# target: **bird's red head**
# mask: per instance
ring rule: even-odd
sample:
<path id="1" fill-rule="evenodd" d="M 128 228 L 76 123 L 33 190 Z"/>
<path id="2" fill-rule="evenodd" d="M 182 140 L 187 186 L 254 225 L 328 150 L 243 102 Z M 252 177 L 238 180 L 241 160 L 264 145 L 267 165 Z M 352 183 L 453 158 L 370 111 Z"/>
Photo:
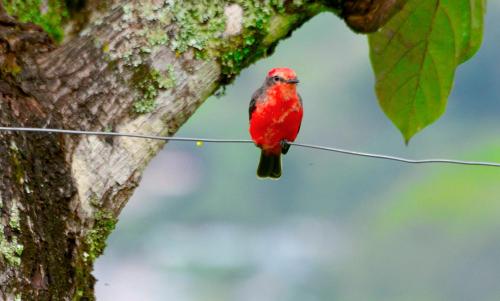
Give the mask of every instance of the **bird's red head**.
<path id="1" fill-rule="evenodd" d="M 296 75 L 295 71 L 289 68 L 284 67 L 282 68 L 274 68 L 269 71 L 267 75 L 268 78 L 273 80 L 275 82 L 287 83 L 291 84 L 295 84 L 299 82 Z"/>

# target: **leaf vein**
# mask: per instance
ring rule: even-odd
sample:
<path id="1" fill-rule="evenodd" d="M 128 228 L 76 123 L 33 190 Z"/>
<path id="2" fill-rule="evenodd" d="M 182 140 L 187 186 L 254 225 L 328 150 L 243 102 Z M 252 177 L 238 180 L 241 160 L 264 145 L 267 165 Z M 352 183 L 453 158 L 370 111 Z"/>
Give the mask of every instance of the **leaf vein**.
<path id="1" fill-rule="evenodd" d="M 391 95 L 387 100 L 388 103 L 390 103 L 394 97 L 399 91 L 400 90 L 405 86 L 412 80 L 418 76 L 418 74 L 415 74 L 407 78 L 404 82 L 400 83 Z"/>
<path id="2" fill-rule="evenodd" d="M 425 61 L 426 58 L 429 53 L 429 44 L 430 44 L 429 40 L 431 35 L 433 31 L 433 27 L 432 24 L 434 24 L 439 7 L 441 3 L 441 0 L 437 0 L 436 2 L 436 6 L 433 13 L 429 28 L 429 30 L 425 36 L 427 37 L 423 53 L 422 59 L 420 63 L 419 69 L 416 86 L 413 97 L 413 102 L 410 114 L 410 118 L 417 116 L 416 108 L 415 104 L 416 100 L 416 96 L 419 88 L 421 85 L 422 72 Z"/>
<path id="3" fill-rule="evenodd" d="M 408 15 L 397 29 L 389 39 L 385 46 L 384 47 L 380 52 L 381 53 L 385 52 L 390 45 L 393 40 L 400 32 L 404 26 L 413 15 L 417 12 L 417 8 L 418 8 L 426 1 L 420 1 L 413 9 Z"/>
<path id="4" fill-rule="evenodd" d="M 394 70 L 402 61 L 411 51 L 417 47 L 419 47 L 424 41 L 425 43 L 425 39 L 419 41 L 418 42 L 407 49 L 405 51 L 398 59 L 383 75 L 380 79 L 381 80 L 385 78 L 385 76 L 393 72 Z"/>
<path id="5" fill-rule="evenodd" d="M 458 52 L 460 51 L 455 47 L 457 47 L 456 42 L 457 44 L 457 38 L 458 36 L 454 27 L 453 24 L 451 17 L 449 14 L 448 10 L 444 7 L 446 6 L 440 6 L 440 8 L 443 12 L 447 18 L 448 22 L 453 33 L 453 37 L 455 50 L 455 56 L 456 60 L 463 54 Z"/>

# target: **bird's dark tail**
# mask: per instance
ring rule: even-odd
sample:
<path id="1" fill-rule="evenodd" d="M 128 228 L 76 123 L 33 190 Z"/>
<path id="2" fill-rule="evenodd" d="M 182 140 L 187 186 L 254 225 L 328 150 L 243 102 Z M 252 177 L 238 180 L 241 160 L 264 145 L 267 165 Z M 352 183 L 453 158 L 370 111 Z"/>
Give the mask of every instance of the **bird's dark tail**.
<path id="1" fill-rule="evenodd" d="M 275 154 L 266 154 L 262 150 L 259 165 L 257 171 L 257 176 L 261 178 L 265 178 L 270 177 L 270 178 L 277 179 L 281 177 L 281 154 L 273 155 Z"/>

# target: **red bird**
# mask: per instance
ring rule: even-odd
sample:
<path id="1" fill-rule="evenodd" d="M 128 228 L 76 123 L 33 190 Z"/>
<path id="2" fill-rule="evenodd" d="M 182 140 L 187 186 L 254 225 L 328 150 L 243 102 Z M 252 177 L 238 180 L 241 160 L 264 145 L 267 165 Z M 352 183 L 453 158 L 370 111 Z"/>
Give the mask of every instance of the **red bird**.
<path id="1" fill-rule="evenodd" d="M 250 122 L 249 131 L 252 139 L 257 146 L 262 149 L 259 165 L 257 171 L 257 176 L 264 178 L 268 177 L 276 179 L 280 177 L 282 173 L 281 168 L 281 154 L 286 154 L 291 146 L 286 142 L 294 142 L 299 131 L 303 115 L 302 99 L 296 91 L 296 87 L 298 80 L 295 72 L 289 68 L 274 68 L 269 71 L 263 84 L 253 95 L 249 107 L 249 116 Z"/>

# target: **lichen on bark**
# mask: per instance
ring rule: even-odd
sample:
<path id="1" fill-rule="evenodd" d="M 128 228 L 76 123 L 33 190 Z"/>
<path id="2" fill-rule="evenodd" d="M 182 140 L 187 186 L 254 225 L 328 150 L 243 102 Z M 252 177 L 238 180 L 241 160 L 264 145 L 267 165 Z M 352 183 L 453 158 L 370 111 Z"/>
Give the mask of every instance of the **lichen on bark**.
<path id="1" fill-rule="evenodd" d="M 13 235 L 11 239 L 7 239 L 4 233 L 4 226 L 0 223 L 0 253 L 5 261 L 12 266 L 19 266 L 21 263 L 21 257 L 24 247 L 23 245 L 18 242 L 17 236 Z"/>
<path id="2" fill-rule="evenodd" d="M 275 44 L 306 20 L 322 11 L 329 10 L 330 6 L 314 3 L 314 1 L 284 1 L 280 0 L 266 1 L 254 1 L 236 0 L 231 2 L 221 1 L 173 1 L 169 10 L 177 24 L 170 46 L 175 52 L 182 53 L 189 50 L 193 50 L 197 59 L 216 59 L 221 63 L 222 83 L 228 83 L 244 68 L 259 58 L 271 54 Z"/>

